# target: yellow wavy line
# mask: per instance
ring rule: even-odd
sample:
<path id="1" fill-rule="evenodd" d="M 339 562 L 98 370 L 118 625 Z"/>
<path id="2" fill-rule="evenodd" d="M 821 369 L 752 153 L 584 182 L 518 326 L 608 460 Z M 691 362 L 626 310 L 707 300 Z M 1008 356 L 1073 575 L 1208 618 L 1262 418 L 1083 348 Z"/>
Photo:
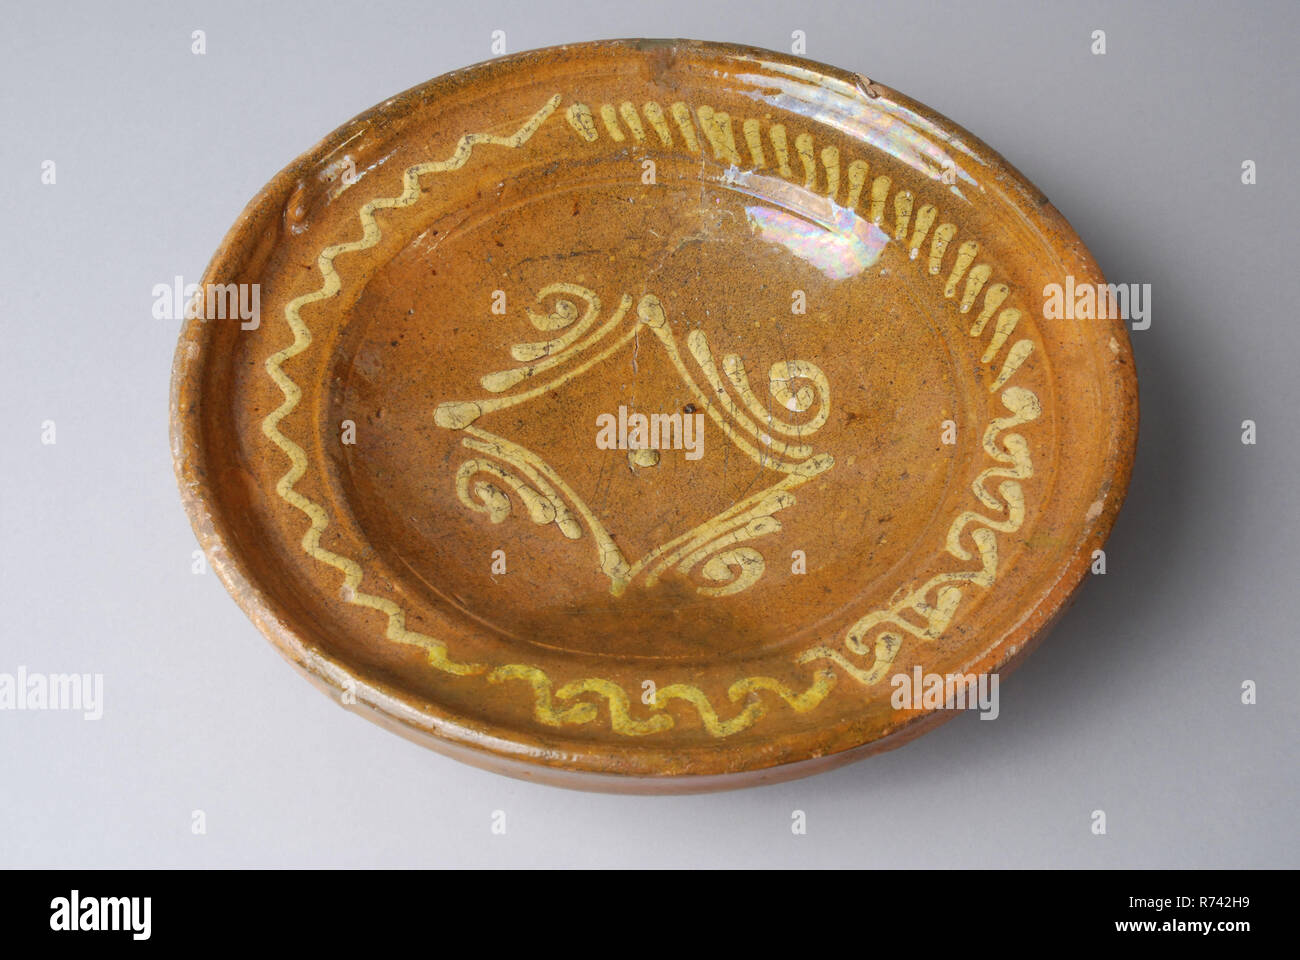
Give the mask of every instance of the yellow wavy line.
<path id="1" fill-rule="evenodd" d="M 303 306 L 334 296 L 342 287 L 333 261 L 342 254 L 368 249 L 376 245 L 382 234 L 374 215 L 375 210 L 407 207 L 420 199 L 420 176 L 459 169 L 467 160 L 478 143 L 517 147 L 525 143 L 558 106 L 562 97 L 557 93 L 513 134 L 507 137 L 478 133 L 462 135 L 449 159 L 413 165 L 403 173 L 403 192 L 395 197 L 377 198 L 362 206 L 358 214 L 364 231 L 361 239 L 323 248 L 316 263 L 323 280 L 319 289 L 295 298 L 285 306 L 285 317 L 294 335 L 294 342 L 266 359 L 265 369 L 284 395 L 286 401 L 262 421 L 262 433 L 286 454 L 292 465 L 276 484 L 276 494 L 309 517 L 310 525 L 301 542 L 307 554 L 343 572 L 345 580 L 343 595 L 348 602 L 380 611 L 388 617 L 386 636 L 392 641 L 425 649 L 430 664 L 442 671 L 458 675 L 478 674 L 487 668 L 483 665 L 450 660 L 444 644 L 429 636 L 406 629 L 404 610 L 391 600 L 359 591 L 364 572 L 353 560 L 320 547 L 320 539 L 329 522 L 325 509 L 294 489 L 297 482 L 305 473 L 309 464 L 304 450 L 278 430 L 279 423 L 296 408 L 301 399 L 301 389 L 282 370 L 283 363 L 306 350 L 312 342 L 311 333 L 299 314 Z"/>
<path id="2" fill-rule="evenodd" d="M 836 674 L 832 669 L 823 669 L 815 675 L 812 685 L 803 693 L 796 693 L 787 686 L 774 678 L 758 676 L 744 679 L 733 684 L 729 691 L 729 697 L 735 702 L 747 692 L 759 690 L 767 690 L 775 693 L 779 696 L 797 712 L 806 712 L 819 704 L 829 693 L 835 684 Z"/>
<path id="3" fill-rule="evenodd" d="M 667 730 L 674 726 L 674 719 L 666 714 L 656 714 L 645 720 L 637 720 L 629 713 L 630 699 L 622 686 L 603 679 L 587 679 L 568 683 L 557 692 L 559 698 L 570 698 L 583 693 L 593 693 L 603 697 L 608 701 L 612 728 L 617 732 L 629 735 L 643 735 Z"/>
<path id="4" fill-rule="evenodd" d="M 631 714 L 628 694 L 622 686 L 611 681 L 595 678 L 572 681 L 554 692 L 551 678 L 539 668 L 523 664 L 510 664 L 494 669 L 487 679 L 494 684 L 516 679 L 528 684 L 534 693 L 534 716 L 538 721 L 550 726 L 587 723 L 597 718 L 597 706 L 590 702 L 581 702 L 563 710 L 557 709 L 555 701 L 572 699 L 583 694 L 594 694 L 606 699 L 612 731 L 623 735 L 638 736 L 663 732 L 675 726 L 674 718 L 666 713 L 657 713 L 642 721 Z M 721 718 L 707 694 L 694 685 L 678 683 L 659 688 L 653 708 L 661 711 L 669 700 L 681 699 L 695 707 L 706 730 L 715 737 L 724 738 L 751 726 L 767 712 L 761 701 L 753 700 L 738 714 L 727 720 Z M 728 690 L 729 699 L 736 703 L 747 694 L 765 690 L 776 694 L 797 712 L 805 712 L 819 706 L 836 683 L 834 670 L 824 669 L 814 675 L 813 682 L 806 691 L 798 692 L 772 677 L 749 677 L 736 682 Z"/>
<path id="5" fill-rule="evenodd" d="M 510 679 L 521 680 L 529 684 L 534 692 L 534 715 L 541 722 L 550 726 L 559 726 L 567 724 L 584 724 L 596 719 L 597 707 L 590 703 L 580 703 L 560 713 L 554 707 L 551 691 L 552 683 L 548 675 L 540 669 L 529 665 L 511 664 L 496 668 L 487 678 L 490 683 L 500 683 Z"/>
<path id="6" fill-rule="evenodd" d="M 721 720 L 707 695 L 697 687 L 685 684 L 674 684 L 657 690 L 656 703 L 660 706 L 670 699 L 681 699 L 691 703 L 699 714 L 706 730 L 714 737 L 724 738 L 751 726 L 766 713 L 761 701 L 754 700 L 747 704 L 743 711 L 728 721 Z"/>

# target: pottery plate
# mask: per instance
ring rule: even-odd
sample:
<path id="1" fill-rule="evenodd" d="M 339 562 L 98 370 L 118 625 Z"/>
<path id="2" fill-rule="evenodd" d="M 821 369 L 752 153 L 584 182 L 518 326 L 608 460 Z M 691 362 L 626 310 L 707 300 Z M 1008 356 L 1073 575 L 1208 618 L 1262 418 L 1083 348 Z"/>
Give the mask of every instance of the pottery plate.
<path id="1" fill-rule="evenodd" d="M 923 694 L 931 676 L 1004 674 L 1035 642 L 1079 586 L 1111 526 L 1127 485 L 1136 432 L 1136 380 L 1124 322 L 1044 311 L 1044 290 L 1104 284 L 1093 258 L 1048 201 L 993 151 L 949 121 L 868 78 L 772 52 L 681 40 L 579 44 L 512 56 L 449 74 L 391 99 L 342 127 L 274 178 L 241 216 L 210 265 L 179 344 L 173 383 L 173 450 L 186 507 L 216 570 L 255 623 L 292 662 L 350 706 L 449 755 L 515 775 L 594 789 L 704 790 L 801 775 L 898 744 L 954 714 Z"/>

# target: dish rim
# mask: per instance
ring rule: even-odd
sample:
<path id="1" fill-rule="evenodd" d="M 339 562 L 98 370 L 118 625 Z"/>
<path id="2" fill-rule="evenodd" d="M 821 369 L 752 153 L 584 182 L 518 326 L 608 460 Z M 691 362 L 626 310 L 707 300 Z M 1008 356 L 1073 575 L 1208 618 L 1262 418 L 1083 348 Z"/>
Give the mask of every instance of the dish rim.
<path id="1" fill-rule="evenodd" d="M 794 761 L 762 762 L 762 738 L 742 744 L 719 744 L 717 768 L 706 773 L 616 773 L 617 758 L 635 757 L 640 745 L 566 740 L 562 731 L 552 738 L 574 748 L 548 752 L 508 739 L 509 726 L 458 721 L 453 711 L 418 710 L 395 690 L 356 675 L 345 662 L 320 650 L 299 634 L 274 597 L 260 586 L 219 521 L 220 486 L 207 478 L 201 387 L 213 331 L 202 319 L 190 318 L 180 332 L 172 368 L 169 423 L 172 458 L 184 508 L 198 540 L 220 580 L 254 625 L 297 670 L 334 699 L 347 689 L 356 699 L 343 705 L 390 730 L 458 760 L 519 778 L 588 790 L 647 793 L 699 792 L 794 779 L 897 747 L 951 719 L 956 711 L 934 710 L 905 719 L 888 734 L 855 746 Z M 302 171 L 313 167 L 339 147 L 356 125 L 389 113 L 394 103 L 436 100 L 440 89 L 472 79 L 490 82 L 493 73 L 539 57 L 551 59 L 574 49 L 617 55 L 664 47 L 697 49 L 707 56 L 747 57 L 808 70 L 828 79 L 860 84 L 864 79 L 880 96 L 911 111 L 957 139 L 997 177 L 1002 200 L 1046 235 L 1059 237 L 1052 247 L 1071 245 L 1073 254 L 1103 283 L 1105 278 L 1090 252 L 1066 220 L 1012 164 L 961 125 L 889 87 L 852 72 L 795 55 L 744 45 L 712 41 L 626 38 L 558 45 L 515 53 L 450 71 L 396 94 L 343 123 L 284 167 L 249 201 L 222 240 L 202 276 L 200 290 L 242 268 L 256 252 L 248 240 L 282 210 Z M 1132 362 L 1107 365 L 1111 395 L 1117 403 L 1103 473 L 1108 466 L 1110 483 L 1101 512 L 1054 583 L 1012 629 L 983 651 L 993 661 L 985 669 L 1006 677 L 1036 647 L 1078 594 L 1092 560 L 1084 546 L 1105 543 L 1126 497 L 1136 456 L 1139 416 L 1137 371 L 1127 327 L 1121 321 L 1110 328 Z M 813 737 L 822 727 L 798 735 Z M 545 754 L 563 753 L 559 761 Z"/>

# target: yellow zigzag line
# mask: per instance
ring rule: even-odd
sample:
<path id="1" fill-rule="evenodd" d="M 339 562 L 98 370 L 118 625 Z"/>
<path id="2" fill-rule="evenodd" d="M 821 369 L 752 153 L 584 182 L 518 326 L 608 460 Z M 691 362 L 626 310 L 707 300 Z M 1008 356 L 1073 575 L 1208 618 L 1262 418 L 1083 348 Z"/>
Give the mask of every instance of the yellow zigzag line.
<path id="1" fill-rule="evenodd" d="M 361 207 L 358 216 L 363 228 L 362 239 L 324 247 L 316 263 L 323 280 L 319 289 L 293 299 L 285 306 L 285 318 L 294 335 L 293 343 L 267 358 L 264 368 L 286 398 L 283 404 L 264 418 L 261 432 L 287 456 L 292 465 L 276 484 L 276 493 L 312 521 L 300 544 L 308 555 L 344 573 L 343 598 L 348 602 L 382 612 L 388 617 L 386 633 L 388 640 L 425 649 L 429 664 L 444 672 L 460 676 L 482 674 L 489 666 L 452 660 L 444 643 L 406 628 L 404 610 L 390 599 L 359 591 L 364 572 L 355 561 L 321 547 L 319 539 L 330 523 L 325 509 L 294 488 L 310 466 L 304 450 L 278 430 L 280 422 L 295 410 L 301 399 L 301 389 L 283 370 L 283 363 L 307 350 L 313 339 L 299 312 L 305 306 L 335 296 L 343 285 L 333 263 L 338 256 L 374 247 L 383 235 L 374 215 L 376 210 L 408 207 L 420 199 L 420 176 L 453 171 L 465 165 L 477 143 L 516 148 L 525 144 L 556 109 L 563 98 L 557 93 L 513 134 L 507 137 L 481 133 L 462 135 L 449 159 L 413 165 L 403 173 L 403 191 L 399 196 L 374 199 Z M 513 664 L 497 667 L 486 678 L 493 684 L 515 679 L 529 684 L 534 694 L 534 715 L 538 721 L 551 726 L 589 723 L 598 717 L 597 705 L 585 701 L 557 711 L 554 699 L 567 700 L 587 692 L 607 700 L 612 730 L 620 734 L 642 735 L 664 731 L 674 726 L 674 718 L 661 712 L 643 721 L 631 716 L 629 698 L 621 685 L 598 678 L 569 682 L 552 695 L 552 681 L 545 672 L 531 665 Z M 695 706 L 707 731 L 719 738 L 751 726 L 765 711 L 756 700 L 730 721 L 720 720 L 707 695 L 697 687 L 676 683 L 660 691 L 656 707 L 673 698 L 686 700 Z M 771 677 L 753 677 L 736 682 L 727 693 L 733 702 L 749 691 L 770 690 L 799 712 L 810 710 L 823 700 L 834 683 L 834 673 L 821 672 L 807 691 L 798 694 Z"/>
<path id="2" fill-rule="evenodd" d="M 312 523 L 302 539 L 302 547 L 310 556 L 345 573 L 344 597 L 348 602 L 380 611 L 388 616 L 386 635 L 392 641 L 425 649 L 430 664 L 442 671 L 458 675 L 481 673 L 486 667 L 478 664 L 457 662 L 449 658 L 444 643 L 406 628 L 404 610 L 391 600 L 359 591 L 364 572 L 353 560 L 320 547 L 320 537 L 330 522 L 324 509 L 294 488 L 308 468 L 308 461 L 304 450 L 278 430 L 280 422 L 296 408 L 302 396 L 298 385 L 283 372 L 282 364 L 309 348 L 313 337 L 299 314 L 303 306 L 333 297 L 342 287 L 333 261 L 342 254 L 368 249 L 378 244 L 382 232 L 374 216 L 375 210 L 408 207 L 420 199 L 420 176 L 456 170 L 465 164 L 478 143 L 517 147 L 526 142 L 561 103 L 558 93 L 509 137 L 478 133 L 462 135 L 449 159 L 413 165 L 403 173 L 403 192 L 395 197 L 377 198 L 362 206 L 358 215 L 364 231 L 361 239 L 329 246 L 321 251 L 317 263 L 323 282 L 317 290 L 295 298 L 285 306 L 285 317 L 295 337 L 293 343 L 269 357 L 264 366 L 285 397 L 285 402 L 262 421 L 262 433 L 287 455 L 293 465 L 277 482 L 276 493 L 307 516 Z"/>
<path id="3" fill-rule="evenodd" d="M 635 736 L 666 731 L 675 725 L 674 717 L 660 712 L 643 721 L 631 716 L 629 697 L 622 686 L 604 679 L 588 679 L 570 682 L 554 692 L 551 680 L 545 672 L 531 665 L 511 664 L 494 669 L 487 679 L 493 684 L 516 679 L 528 683 L 534 692 L 534 716 L 548 726 L 588 723 L 597 717 L 597 706 L 590 702 L 580 702 L 566 709 L 556 709 L 555 700 L 570 700 L 584 693 L 594 694 L 607 700 L 611 729 L 616 733 Z M 755 698 L 740 713 L 728 720 L 721 719 L 707 694 L 696 686 L 678 683 L 657 690 L 652 709 L 661 710 L 670 700 L 681 699 L 695 707 L 706 730 L 714 737 L 724 738 L 751 726 L 767 712 L 764 705 Z M 829 693 L 836 680 L 834 670 L 823 669 L 816 674 L 810 687 L 800 694 L 772 677 L 749 677 L 736 682 L 728 690 L 728 698 L 735 703 L 748 693 L 766 690 L 775 693 L 797 712 L 805 712 L 819 705 Z"/>

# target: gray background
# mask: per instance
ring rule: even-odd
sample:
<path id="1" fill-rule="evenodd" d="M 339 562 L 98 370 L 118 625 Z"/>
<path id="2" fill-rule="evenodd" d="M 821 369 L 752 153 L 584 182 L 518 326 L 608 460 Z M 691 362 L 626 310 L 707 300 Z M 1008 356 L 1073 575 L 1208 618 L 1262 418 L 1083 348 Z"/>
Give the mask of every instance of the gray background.
<path id="1" fill-rule="evenodd" d="M 832 3 L 759 2 L 353 3 L 12 4 L 0 48 L 3 348 L 0 352 L 0 671 L 103 672 L 106 715 L 95 723 L 74 714 L 0 712 L 0 866 L 428 865 L 1297 866 L 1297 517 L 1298 200 L 1298 4 Z M 193 539 L 177 497 L 167 448 L 168 374 L 179 324 L 151 318 L 151 287 L 180 273 L 193 282 L 242 206 L 284 164 L 354 114 L 426 78 L 489 57 L 490 32 L 506 30 L 509 50 L 617 36 L 689 36 L 789 49 L 791 30 L 805 30 L 809 57 L 861 72 L 907 93 L 979 134 L 1040 186 L 1083 236 L 1111 281 L 1153 284 L 1153 327 L 1133 335 L 1141 379 L 1142 435 L 1132 492 L 1109 547 L 1109 574 L 1093 579 L 1057 631 L 1003 687 L 999 721 L 965 714 L 901 750 L 807 781 L 726 794 L 664 799 L 589 795 L 524 784 L 456 764 L 356 718 L 295 676 L 210 574 L 191 574 Z M 1090 32 L 1107 30 L 1108 55 L 1090 55 Z M 1239 442 L 1244 418 L 1259 422 L 1258 446 Z M 1240 185 L 1242 160 L 1258 162 L 1258 186 Z M 1259 683 L 1259 704 L 1240 705 L 1242 680 Z M 1091 835 L 1090 812 L 1107 812 L 1109 835 Z M 207 31 L 207 55 L 190 54 L 191 30 Z M 808 812 L 808 835 L 791 835 L 793 809 Z M 191 810 L 206 811 L 208 834 L 191 835 Z M 57 161 L 57 185 L 40 184 L 40 163 Z M 57 445 L 40 444 L 43 420 L 57 421 Z M 507 835 L 489 833 L 495 809 L 507 811 Z"/>

